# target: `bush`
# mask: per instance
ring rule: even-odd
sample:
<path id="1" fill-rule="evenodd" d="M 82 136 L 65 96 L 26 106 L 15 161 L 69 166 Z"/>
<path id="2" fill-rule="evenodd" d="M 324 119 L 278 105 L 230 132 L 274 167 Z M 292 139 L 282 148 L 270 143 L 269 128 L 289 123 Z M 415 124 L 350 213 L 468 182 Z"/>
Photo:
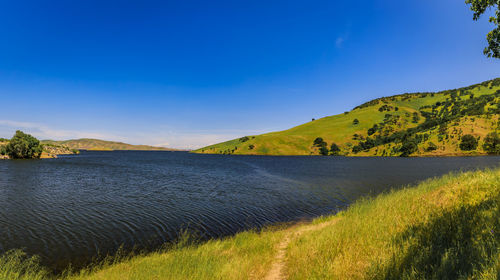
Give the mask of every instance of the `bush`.
<path id="1" fill-rule="evenodd" d="M 460 149 L 464 151 L 468 151 L 475 150 L 477 147 L 478 143 L 475 137 L 469 134 L 462 136 L 461 142 L 459 145 Z"/>
<path id="2" fill-rule="evenodd" d="M 359 124 L 359 120 L 357 118 L 353 120 L 353 125 L 358 125 Z"/>
<path id="3" fill-rule="evenodd" d="M 340 151 L 341 151 L 337 144 L 333 143 L 332 142 L 330 149 L 331 156 L 332 155 L 339 155 Z"/>
<path id="4" fill-rule="evenodd" d="M 248 146 L 249 151 L 250 150 L 252 150 L 256 147 L 252 144 Z"/>
<path id="5" fill-rule="evenodd" d="M 437 144 L 436 146 L 433 142 L 429 142 L 428 147 L 427 146 L 426 151 L 430 152 L 431 151 L 437 150 Z"/>
<path id="6" fill-rule="evenodd" d="M 6 146 L 4 145 L 0 145 L 0 155 L 5 155 L 7 154 L 6 150 Z"/>
<path id="7" fill-rule="evenodd" d="M 493 154 L 497 155 L 500 154 L 500 139 L 499 135 L 495 132 L 492 132 L 488 134 L 484 139 L 483 149 L 489 154 Z"/>
<path id="8" fill-rule="evenodd" d="M 24 132 L 18 130 L 9 143 L 6 147 L 6 152 L 10 158 L 17 159 L 24 159 L 39 158 L 42 152 L 42 147 L 40 144 L 39 140 L 32 136 L 28 134 L 22 133 Z"/>
<path id="9" fill-rule="evenodd" d="M 321 146 L 319 150 L 320 155 L 327 156 L 329 152 L 328 148 L 325 147 L 327 146 Z"/>
<path id="10" fill-rule="evenodd" d="M 415 140 L 414 139 L 410 139 L 410 140 L 405 141 L 400 149 L 401 155 L 399 156 L 403 157 L 407 157 L 418 150 L 418 146 Z"/>
<path id="11" fill-rule="evenodd" d="M 327 143 L 322 139 L 324 138 L 318 137 L 313 141 L 313 145 L 316 147 L 326 147 L 327 145 Z"/>

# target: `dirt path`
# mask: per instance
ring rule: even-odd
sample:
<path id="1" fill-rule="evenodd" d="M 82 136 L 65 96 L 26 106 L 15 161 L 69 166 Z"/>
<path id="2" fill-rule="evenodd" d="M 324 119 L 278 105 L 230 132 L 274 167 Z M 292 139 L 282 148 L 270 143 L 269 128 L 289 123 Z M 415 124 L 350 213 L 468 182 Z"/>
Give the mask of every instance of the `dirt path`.
<path id="1" fill-rule="evenodd" d="M 279 245 L 277 254 L 274 259 L 273 264 L 271 268 L 268 273 L 264 279 L 267 280 L 280 280 L 285 279 L 284 270 L 286 266 L 285 258 L 288 245 L 289 245 L 292 240 L 300 237 L 304 233 L 310 231 L 319 230 L 327 226 L 335 224 L 339 220 L 334 218 L 334 220 L 313 225 L 301 225 L 290 228 L 284 238 Z"/>

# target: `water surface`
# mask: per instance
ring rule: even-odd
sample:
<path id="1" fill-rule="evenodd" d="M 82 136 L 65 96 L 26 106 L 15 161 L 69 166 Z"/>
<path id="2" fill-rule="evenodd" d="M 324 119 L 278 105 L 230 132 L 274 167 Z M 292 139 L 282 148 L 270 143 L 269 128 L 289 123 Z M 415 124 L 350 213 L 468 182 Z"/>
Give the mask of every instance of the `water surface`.
<path id="1" fill-rule="evenodd" d="M 344 208 L 360 196 L 371 195 L 453 171 L 499 166 L 500 157 L 406 158 L 284 157 L 201 155 L 178 152 L 151 152 L 118 151 L 114 152 L 84 152 L 80 155 L 40 160 L 0 160 L 0 252 L 15 248 L 23 248 L 30 254 L 41 255 L 43 263 L 59 269 L 70 263 L 79 264 L 87 262 L 98 254 L 113 253 L 121 245 L 152 249 L 175 239 L 180 230 L 187 228 L 198 233 L 201 238 L 213 238 L 235 233 L 242 230 L 264 226 L 271 223 L 291 221 L 332 213 Z"/>

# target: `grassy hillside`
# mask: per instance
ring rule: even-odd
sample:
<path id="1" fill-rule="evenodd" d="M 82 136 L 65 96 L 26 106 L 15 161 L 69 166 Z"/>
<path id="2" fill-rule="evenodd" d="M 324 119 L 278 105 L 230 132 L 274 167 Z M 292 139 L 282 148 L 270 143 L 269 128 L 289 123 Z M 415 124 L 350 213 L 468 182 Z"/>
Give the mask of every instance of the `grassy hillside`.
<path id="1" fill-rule="evenodd" d="M 175 149 L 171 149 L 162 147 L 157 147 L 145 145 L 133 145 L 120 142 L 107 141 L 103 140 L 83 138 L 84 139 L 79 139 L 60 141 L 46 140 L 40 141 L 44 144 L 55 144 L 67 146 L 71 149 L 86 150 L 102 150 L 106 151 L 115 150 L 160 150 L 171 151 Z"/>
<path id="2" fill-rule="evenodd" d="M 487 152 L 483 147 L 485 137 L 490 133 L 500 133 L 499 109 L 500 97 L 500 78 L 463 88 L 433 93 L 412 93 L 380 98 L 370 101 L 342 114 L 323 118 L 283 131 L 244 137 L 202 148 L 193 152 L 200 153 L 274 155 L 318 155 L 322 145 L 329 149 L 334 142 L 340 150 L 334 154 L 350 156 L 398 156 L 403 155 L 420 156 L 443 155 L 467 155 L 486 154 Z M 465 152 L 460 147 L 462 136 L 471 134 L 478 141 L 477 148 Z M 321 137 L 324 144 L 314 145 L 314 139 Z"/>
<path id="3" fill-rule="evenodd" d="M 274 279 L 289 279 L 500 279 L 500 169 L 448 175 L 421 183 L 417 186 L 387 193 L 374 198 L 360 200 L 346 210 L 333 216 L 321 217 L 309 223 L 283 228 L 268 229 L 261 232 L 248 231 L 222 240 L 214 240 L 201 244 L 183 242 L 169 249 L 91 267 L 82 271 L 59 277 L 63 279 Z M 25 258 L 19 251 L 13 251 L 0 258 L 0 279 L 50 279 L 51 275 L 37 264 L 36 259 Z"/>

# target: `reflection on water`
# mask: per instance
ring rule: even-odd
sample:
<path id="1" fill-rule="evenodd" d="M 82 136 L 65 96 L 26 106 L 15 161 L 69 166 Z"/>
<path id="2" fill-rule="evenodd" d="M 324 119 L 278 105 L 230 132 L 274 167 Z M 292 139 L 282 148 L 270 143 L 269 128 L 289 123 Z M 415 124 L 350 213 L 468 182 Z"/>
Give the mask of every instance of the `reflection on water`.
<path id="1" fill-rule="evenodd" d="M 77 156 L 65 156 L 58 159 L 13 161 L 0 161 L 0 251 L 23 247 L 28 253 L 41 255 L 45 263 L 54 267 L 64 267 L 68 262 L 79 263 L 88 261 L 99 252 L 103 254 L 113 252 L 121 245 L 152 249 L 176 238 L 177 233 L 185 227 L 195 231 L 203 238 L 219 237 L 250 228 L 259 227 L 272 223 L 302 219 L 338 211 L 360 196 L 377 194 L 382 191 L 453 171 L 498 166 L 500 157 L 434 158 L 353 158 L 331 157 L 279 157 L 200 155 L 178 152 L 85 152 Z"/>

